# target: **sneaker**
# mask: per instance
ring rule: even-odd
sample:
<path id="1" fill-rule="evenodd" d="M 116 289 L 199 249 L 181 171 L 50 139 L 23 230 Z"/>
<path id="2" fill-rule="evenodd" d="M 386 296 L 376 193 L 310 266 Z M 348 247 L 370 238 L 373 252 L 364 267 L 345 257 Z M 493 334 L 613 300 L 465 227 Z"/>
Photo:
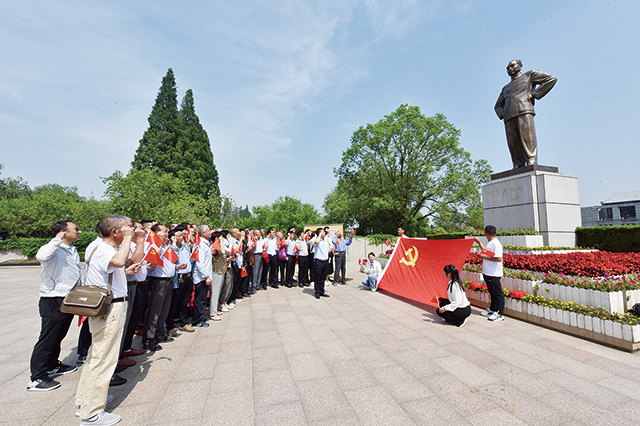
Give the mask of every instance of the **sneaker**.
<path id="1" fill-rule="evenodd" d="M 495 313 L 489 309 L 488 309 L 485 311 L 481 312 L 481 316 L 482 315 L 486 317 L 489 317 L 493 315 Z"/>
<path id="2" fill-rule="evenodd" d="M 38 379 L 34 381 L 29 381 L 27 388 L 28 391 L 49 391 L 57 388 L 61 386 L 60 383 L 50 378 L 46 378 L 44 379 Z"/>
<path id="3" fill-rule="evenodd" d="M 128 381 L 126 379 L 116 374 L 114 374 L 110 380 L 110 382 L 109 386 L 119 386 L 124 384 Z"/>
<path id="4" fill-rule="evenodd" d="M 180 327 L 181 332 L 182 331 L 189 332 L 194 332 L 194 328 L 189 324 L 185 324 L 185 325 Z"/>
<path id="5" fill-rule="evenodd" d="M 86 362 L 87 358 L 86 354 L 85 356 L 79 355 L 77 359 L 77 365 L 82 365 Z"/>
<path id="6" fill-rule="evenodd" d="M 222 319 L 221 317 L 216 315 L 217 316 L 212 316 L 209 318 L 213 321 L 221 321 Z"/>
<path id="7" fill-rule="evenodd" d="M 114 399 L 114 396 L 112 395 L 107 395 L 107 397 L 106 404 L 107 404 L 111 403 Z M 81 406 L 78 406 L 76 411 L 75 414 L 76 417 L 80 417 L 81 415 Z"/>
<path id="8" fill-rule="evenodd" d="M 62 375 L 63 375 L 74 372 L 78 369 L 77 364 L 76 366 L 72 366 L 60 363 L 59 364 L 59 365 L 52 370 L 48 370 L 48 375 L 51 377 L 56 377 Z"/>
<path id="9" fill-rule="evenodd" d="M 458 325 L 459 328 L 460 326 L 460 328 L 464 326 L 467 322 L 469 318 L 468 316 L 467 319 L 466 317 L 462 324 Z"/>
<path id="10" fill-rule="evenodd" d="M 493 321 L 504 321 L 504 317 L 498 313 L 496 312 L 494 312 L 488 319 L 488 320 Z"/>
<path id="11" fill-rule="evenodd" d="M 200 327 L 202 328 L 209 327 L 209 324 L 203 320 L 204 321 L 202 321 L 195 325 L 195 327 Z"/>
<path id="12" fill-rule="evenodd" d="M 117 424 L 121 420 L 121 416 L 113 413 L 108 413 L 103 410 L 101 412 L 88 419 L 82 420 L 81 426 L 87 426 L 91 425 L 96 426 L 109 426 Z"/>
<path id="13" fill-rule="evenodd" d="M 371 290 L 372 292 L 376 292 L 377 290 L 377 288 L 372 288 Z"/>
<path id="14" fill-rule="evenodd" d="M 220 310 L 222 312 L 229 312 L 229 308 L 228 310 L 227 306 L 222 306 Z"/>
<path id="15" fill-rule="evenodd" d="M 235 303 L 231 303 L 227 305 L 227 308 L 231 310 L 235 308 L 236 306 L 236 304 Z"/>

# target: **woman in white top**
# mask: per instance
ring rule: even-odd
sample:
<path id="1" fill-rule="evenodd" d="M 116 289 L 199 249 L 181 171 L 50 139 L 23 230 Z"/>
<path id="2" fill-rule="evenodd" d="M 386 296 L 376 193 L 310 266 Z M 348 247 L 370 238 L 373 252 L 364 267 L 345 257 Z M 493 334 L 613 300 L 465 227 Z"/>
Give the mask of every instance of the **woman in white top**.
<path id="1" fill-rule="evenodd" d="M 445 322 L 461 327 L 466 323 L 471 313 L 471 308 L 462 286 L 457 268 L 453 265 L 445 265 L 444 270 L 445 274 L 449 282 L 447 293 L 448 293 L 448 299 L 443 298 L 439 298 L 439 309 L 435 311 L 438 316 L 442 317 Z"/>

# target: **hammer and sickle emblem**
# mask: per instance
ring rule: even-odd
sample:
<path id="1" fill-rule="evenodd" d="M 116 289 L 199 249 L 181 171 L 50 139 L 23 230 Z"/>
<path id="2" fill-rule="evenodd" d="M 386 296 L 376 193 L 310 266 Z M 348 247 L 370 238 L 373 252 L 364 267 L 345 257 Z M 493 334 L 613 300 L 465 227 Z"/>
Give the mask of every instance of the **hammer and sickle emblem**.
<path id="1" fill-rule="evenodd" d="M 402 263 L 408 266 L 414 267 L 418 258 L 419 254 L 417 249 L 414 245 L 414 247 L 410 248 L 405 252 L 406 258 L 403 257 L 400 261 L 400 263 Z M 409 260 L 406 259 L 408 258 Z"/>

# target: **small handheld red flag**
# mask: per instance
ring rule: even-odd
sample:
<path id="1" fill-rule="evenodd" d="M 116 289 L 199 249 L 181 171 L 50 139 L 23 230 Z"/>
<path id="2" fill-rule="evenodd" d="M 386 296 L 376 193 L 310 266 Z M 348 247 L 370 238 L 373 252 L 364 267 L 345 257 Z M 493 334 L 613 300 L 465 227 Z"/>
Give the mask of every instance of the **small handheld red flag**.
<path id="1" fill-rule="evenodd" d="M 246 269 L 246 267 L 243 267 L 241 271 L 241 277 L 247 277 L 248 273 Z"/>
<path id="2" fill-rule="evenodd" d="M 193 251 L 193 252 L 190 257 L 191 258 L 195 260 L 196 262 L 200 262 L 199 258 L 199 254 L 198 253 L 199 248 L 200 247 L 196 246 Z"/>
<path id="3" fill-rule="evenodd" d="M 175 262 L 179 260 L 179 257 L 173 249 L 172 247 L 168 247 L 162 255 L 162 257 L 163 257 L 168 260 L 172 263 L 177 263 Z"/>
<path id="4" fill-rule="evenodd" d="M 200 243 L 201 239 L 199 234 L 197 233 L 196 232 L 194 239 L 194 245 L 198 246 Z"/>
<path id="5" fill-rule="evenodd" d="M 363 260 L 359 258 L 358 261 L 359 265 L 361 265 L 362 261 Z"/>
<path id="6" fill-rule="evenodd" d="M 164 264 L 156 248 L 152 246 L 147 254 L 144 259 L 150 263 L 152 263 L 158 265 L 163 266 Z"/>
<path id="7" fill-rule="evenodd" d="M 391 243 L 390 239 L 387 239 L 384 244 L 387 246 L 390 246 L 391 244 Z"/>
<path id="8" fill-rule="evenodd" d="M 80 327 L 84 321 L 89 317 L 85 316 L 78 316 L 78 327 Z"/>
<path id="9" fill-rule="evenodd" d="M 221 244 L 219 238 L 220 237 L 216 238 L 212 245 L 212 248 L 216 249 L 217 251 L 221 251 Z"/>
<path id="10" fill-rule="evenodd" d="M 236 253 L 235 246 L 232 246 L 231 251 L 231 256 L 234 257 L 236 256 Z"/>
<path id="11" fill-rule="evenodd" d="M 495 256 L 495 253 L 490 251 L 486 249 L 484 249 L 479 253 L 485 255 L 491 258 Z"/>
<path id="12" fill-rule="evenodd" d="M 163 242 L 161 238 L 157 236 L 157 235 L 154 231 L 150 231 L 146 239 L 146 241 L 156 245 L 157 247 L 161 247 L 163 244 Z"/>

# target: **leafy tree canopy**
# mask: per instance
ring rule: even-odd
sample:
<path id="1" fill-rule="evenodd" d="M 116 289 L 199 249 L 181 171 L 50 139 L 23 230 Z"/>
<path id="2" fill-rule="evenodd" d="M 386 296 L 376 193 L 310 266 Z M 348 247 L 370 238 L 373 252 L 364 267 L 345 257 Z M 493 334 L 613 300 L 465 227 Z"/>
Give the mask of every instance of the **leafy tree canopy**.
<path id="1" fill-rule="evenodd" d="M 271 205 L 257 206 L 253 206 L 253 216 L 243 220 L 243 226 L 251 228 L 267 228 L 272 226 L 278 229 L 286 230 L 294 225 L 297 229 L 302 229 L 304 224 L 313 223 L 317 223 L 320 219 L 318 212 L 311 204 L 303 203 L 300 200 L 287 196 L 277 198 Z"/>
<path id="2" fill-rule="evenodd" d="M 136 220 L 152 219 L 164 224 L 187 222 L 196 223 L 211 223 L 212 217 L 218 214 L 215 203 L 219 200 L 205 200 L 189 192 L 186 183 L 170 174 L 157 170 L 148 169 L 142 170 L 132 169 L 126 177 L 119 170 L 103 180 L 107 187 L 105 194 L 111 201 L 111 208 L 114 212 L 128 216 Z"/>
<path id="3" fill-rule="evenodd" d="M 474 224 L 477 220 L 477 212 L 481 210 L 480 186 L 489 179 L 491 168 L 485 160 L 472 161 L 470 154 L 459 146 L 460 131 L 447 121 L 445 115 L 437 114 L 432 117 L 425 117 L 417 106 L 401 105 L 398 109 L 375 124 L 370 124 L 355 131 L 351 139 L 351 146 L 343 153 L 341 166 L 333 171 L 339 180 L 334 190 L 325 197 L 324 208 L 327 213 L 326 220 L 358 225 L 360 234 L 383 233 L 394 233 L 399 225 L 405 226 L 411 235 L 424 235 L 429 232 L 431 221 L 452 228 Z"/>

